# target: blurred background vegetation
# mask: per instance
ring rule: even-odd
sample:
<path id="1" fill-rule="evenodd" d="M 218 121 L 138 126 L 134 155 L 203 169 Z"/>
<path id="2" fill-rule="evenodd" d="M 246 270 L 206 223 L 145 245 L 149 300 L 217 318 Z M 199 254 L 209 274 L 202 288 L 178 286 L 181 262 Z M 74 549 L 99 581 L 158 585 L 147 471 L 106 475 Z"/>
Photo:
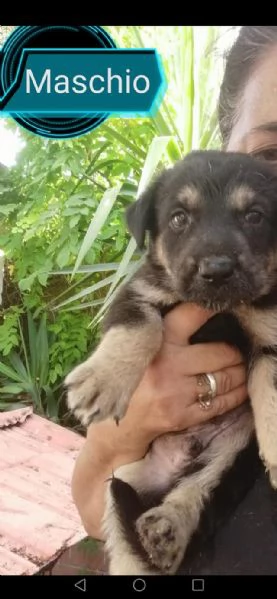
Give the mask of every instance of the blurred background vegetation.
<path id="1" fill-rule="evenodd" d="M 163 102 L 155 117 L 136 119 L 111 118 L 90 134 L 75 139 L 60 141 L 37 137 L 18 127 L 11 120 L 4 123 L 5 129 L 16 133 L 23 145 L 13 166 L 0 165 L 0 247 L 5 253 L 5 273 L 2 303 L 0 307 L 0 410 L 6 410 L 31 401 L 36 411 L 65 424 L 69 422 L 65 407 L 62 383 L 69 369 L 85 358 L 98 342 L 101 319 L 119 286 L 137 265 L 141 257 L 125 226 L 124 211 L 160 167 L 172 164 L 192 149 L 220 147 L 216 113 L 219 89 L 224 62 L 223 52 L 236 34 L 236 28 L 212 27 L 107 27 L 119 47 L 155 47 L 161 56 L 168 83 Z M 13 27 L 0 27 L 0 45 Z"/>

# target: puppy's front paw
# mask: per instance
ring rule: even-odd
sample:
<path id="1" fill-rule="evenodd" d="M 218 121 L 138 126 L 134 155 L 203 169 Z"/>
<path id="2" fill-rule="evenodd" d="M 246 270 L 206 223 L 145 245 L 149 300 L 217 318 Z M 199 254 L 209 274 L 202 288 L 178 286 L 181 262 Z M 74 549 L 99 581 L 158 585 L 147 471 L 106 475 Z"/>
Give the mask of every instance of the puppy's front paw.
<path id="1" fill-rule="evenodd" d="M 114 394 L 109 384 L 112 379 L 106 377 L 103 368 L 92 357 L 88 360 L 74 369 L 65 379 L 65 385 L 68 391 L 67 398 L 68 407 L 76 417 L 84 426 L 88 426 L 90 422 L 103 419 L 108 416 L 113 412 L 114 404 Z"/>
<path id="2" fill-rule="evenodd" d="M 129 402 L 141 379 L 149 362 L 159 348 L 162 337 L 162 329 L 157 322 L 154 327 L 144 326 L 139 329 L 120 326 L 112 328 L 106 334 L 94 354 L 82 364 L 73 370 L 65 379 L 65 385 L 68 389 L 68 406 L 86 427 L 91 421 L 100 421 L 112 415 L 117 421 L 124 416 L 127 410 Z"/>
<path id="3" fill-rule="evenodd" d="M 124 368 L 124 361 L 118 360 L 108 361 L 101 357 L 100 359 L 97 353 L 72 371 L 65 380 L 65 385 L 68 389 L 67 402 L 70 409 L 84 426 L 88 426 L 92 422 L 97 422 L 105 419 L 111 416 L 117 421 L 123 417 L 127 409 L 129 401 L 139 381 L 140 373 L 137 372 L 136 365 L 128 364 L 128 369 Z"/>
<path id="4" fill-rule="evenodd" d="M 175 517 L 173 512 L 165 505 L 151 509 L 146 512 L 137 520 L 136 525 L 140 540 L 152 563 L 164 574 L 174 574 L 177 570 L 183 558 L 186 546 L 178 517 Z"/>

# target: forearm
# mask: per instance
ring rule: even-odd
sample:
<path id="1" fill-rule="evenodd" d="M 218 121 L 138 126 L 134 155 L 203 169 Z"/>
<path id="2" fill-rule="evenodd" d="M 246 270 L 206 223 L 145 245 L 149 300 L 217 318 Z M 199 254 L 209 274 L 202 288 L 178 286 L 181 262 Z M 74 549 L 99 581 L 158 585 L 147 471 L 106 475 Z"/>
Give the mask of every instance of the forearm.
<path id="1" fill-rule="evenodd" d="M 73 474 L 72 485 L 72 491 L 73 499 L 81 517 L 84 528 L 89 535 L 95 538 L 102 539 L 101 522 L 104 512 L 105 503 L 106 481 L 119 466 L 139 460 L 145 455 L 151 439 L 145 438 L 139 440 L 134 437 L 133 427 L 129 427 L 127 422 L 123 419 L 118 427 L 111 421 L 102 422 L 89 427 L 86 441 L 78 457 Z"/>

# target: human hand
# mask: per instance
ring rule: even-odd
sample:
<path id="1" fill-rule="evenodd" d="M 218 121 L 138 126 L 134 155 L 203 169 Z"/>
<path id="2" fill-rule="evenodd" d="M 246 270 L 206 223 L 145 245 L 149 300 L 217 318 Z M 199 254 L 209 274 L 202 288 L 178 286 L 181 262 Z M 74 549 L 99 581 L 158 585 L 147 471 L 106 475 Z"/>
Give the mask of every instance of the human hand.
<path id="1" fill-rule="evenodd" d="M 212 316 L 211 312 L 202 309 L 195 305 L 182 304 L 170 312 L 165 319 L 164 328 L 164 339 L 162 347 L 159 353 L 148 368 L 130 403 L 128 410 L 120 426 L 132 430 L 132 442 L 144 446 L 161 434 L 172 431 L 179 431 L 197 425 L 234 408 L 247 399 L 246 376 L 246 371 L 241 354 L 238 350 L 223 343 L 214 343 L 190 345 L 189 338 Z M 217 385 L 217 396 L 213 399 L 209 410 L 201 410 L 197 397 L 200 389 L 197 384 L 197 375 L 202 373 L 209 373 L 214 375 Z"/>

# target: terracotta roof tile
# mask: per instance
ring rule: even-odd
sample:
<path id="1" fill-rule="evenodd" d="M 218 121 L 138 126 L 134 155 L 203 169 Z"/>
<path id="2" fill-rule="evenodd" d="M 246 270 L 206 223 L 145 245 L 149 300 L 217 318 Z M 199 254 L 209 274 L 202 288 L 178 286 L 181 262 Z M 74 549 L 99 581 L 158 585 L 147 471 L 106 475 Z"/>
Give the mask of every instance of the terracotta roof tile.
<path id="1" fill-rule="evenodd" d="M 9 574 L 32 574 L 49 563 L 65 549 L 86 536 L 71 496 L 71 478 L 75 460 L 84 441 L 82 437 L 73 432 L 28 411 L 17 410 L 12 413 L 0 414 L 0 575 Z"/>

